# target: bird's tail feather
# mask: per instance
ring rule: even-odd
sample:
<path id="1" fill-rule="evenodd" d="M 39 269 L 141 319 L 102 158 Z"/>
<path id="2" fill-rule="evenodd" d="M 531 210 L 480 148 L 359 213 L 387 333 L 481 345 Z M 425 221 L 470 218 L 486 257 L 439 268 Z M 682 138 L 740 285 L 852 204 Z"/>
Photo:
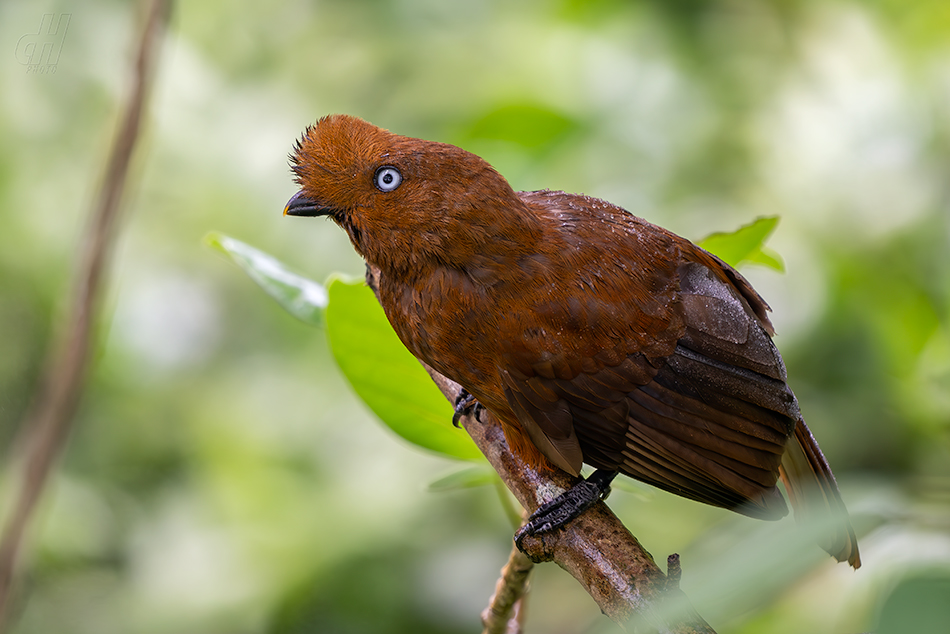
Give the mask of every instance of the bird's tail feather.
<path id="1" fill-rule="evenodd" d="M 847 510 L 842 500 L 833 474 L 815 439 L 803 420 L 799 418 L 793 438 L 790 442 L 780 468 L 780 473 L 797 520 L 808 522 L 820 522 L 830 527 L 824 539 L 820 539 L 820 546 L 840 561 L 848 561 L 856 570 L 861 564 L 856 537 L 850 522 Z"/>

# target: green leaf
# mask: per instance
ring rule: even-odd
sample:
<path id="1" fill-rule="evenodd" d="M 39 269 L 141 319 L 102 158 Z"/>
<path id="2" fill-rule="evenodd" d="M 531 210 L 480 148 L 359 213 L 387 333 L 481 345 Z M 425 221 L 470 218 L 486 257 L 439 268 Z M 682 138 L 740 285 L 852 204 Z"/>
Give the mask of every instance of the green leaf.
<path id="1" fill-rule="evenodd" d="M 490 112 L 473 123 L 468 132 L 469 138 L 500 140 L 519 144 L 528 149 L 536 149 L 556 142 L 577 128 L 577 124 L 572 120 L 557 112 L 545 107 L 533 104 L 519 104 L 505 105 Z"/>
<path id="2" fill-rule="evenodd" d="M 785 272 L 785 267 L 784 262 L 779 254 L 770 248 L 763 246 L 758 252 L 751 255 L 747 260 L 749 263 L 758 263 L 783 273 Z"/>
<path id="3" fill-rule="evenodd" d="M 492 467 L 486 463 L 482 463 L 463 467 L 438 478 L 430 483 L 427 488 L 430 492 L 442 492 L 468 488 L 473 488 L 493 484 L 499 477 Z"/>
<path id="4" fill-rule="evenodd" d="M 761 217 L 731 233 L 713 233 L 703 240 L 699 242 L 699 246 L 716 255 L 734 267 L 738 266 L 744 262 L 751 262 L 761 264 L 784 273 L 784 264 L 778 254 L 771 250 L 764 247 L 764 243 L 774 230 L 779 220 L 778 215 L 770 217 Z"/>
<path id="5" fill-rule="evenodd" d="M 950 621 L 950 572 L 944 566 L 914 571 L 902 580 L 893 588 L 881 607 L 877 631 L 881 634 L 897 634 L 909 632 L 923 633 L 930 632 L 945 632 Z"/>
<path id="6" fill-rule="evenodd" d="M 328 284 L 329 304 L 326 313 L 327 332 L 332 352 L 339 366 L 356 392 L 380 419 L 396 433 L 416 445 L 450 457 L 468 460 L 482 459 L 482 455 L 466 433 L 452 426 L 453 409 L 418 361 L 400 342 L 371 290 L 362 283 L 332 277 Z"/>
<path id="7" fill-rule="evenodd" d="M 209 233 L 205 238 L 205 243 L 224 253 L 268 294 L 293 316 L 310 325 L 322 325 L 324 310 L 327 306 L 328 296 L 326 289 L 318 283 L 292 272 L 283 264 L 273 257 L 241 241 L 219 233 Z"/>

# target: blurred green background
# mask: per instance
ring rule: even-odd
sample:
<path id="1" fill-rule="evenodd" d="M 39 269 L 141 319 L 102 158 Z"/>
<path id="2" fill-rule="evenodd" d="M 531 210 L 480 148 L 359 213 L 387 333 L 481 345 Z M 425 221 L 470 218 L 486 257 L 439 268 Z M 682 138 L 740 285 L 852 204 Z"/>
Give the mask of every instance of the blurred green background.
<path id="1" fill-rule="evenodd" d="M 17 634 L 474 632 L 510 546 L 510 527 L 491 487 L 432 493 L 425 486 L 457 464 L 420 451 L 385 430 L 351 392 L 330 358 L 324 332 L 293 320 L 201 239 L 212 229 L 249 242 L 320 281 L 334 270 L 362 276 L 362 263 L 333 224 L 280 217 L 294 190 L 286 156 L 305 126 L 326 113 L 349 112 L 403 134 L 454 143 L 486 157 L 519 189 L 554 188 L 600 196 L 694 240 L 773 213 L 783 217 L 769 245 L 784 257 L 787 274 L 750 266 L 743 271 L 771 304 L 791 384 L 837 475 L 860 536 L 864 567 L 855 573 L 797 539 L 793 520 L 765 524 L 635 485 L 616 492 L 609 503 L 658 560 L 679 551 L 684 567 L 682 586 L 697 608 L 721 633 L 947 631 L 950 590 L 950 4 L 936 0 L 528 1 L 281 1 L 262 3 L 204 0 L 177 5 L 137 160 L 95 360 L 70 444 L 35 520 L 29 571 L 22 580 L 13 629 Z M 5 0 L 0 5 L 0 440 L 5 465 L 63 310 L 82 229 L 128 85 L 142 14 L 135 2 Z M 562 571 L 550 565 L 536 569 L 528 610 L 528 632 L 613 631 L 590 598 Z M 44 12 L 72 14 L 55 74 L 31 75 L 14 54 L 22 35 L 36 33 Z M 9 473 L 0 500 L 9 504 Z"/>

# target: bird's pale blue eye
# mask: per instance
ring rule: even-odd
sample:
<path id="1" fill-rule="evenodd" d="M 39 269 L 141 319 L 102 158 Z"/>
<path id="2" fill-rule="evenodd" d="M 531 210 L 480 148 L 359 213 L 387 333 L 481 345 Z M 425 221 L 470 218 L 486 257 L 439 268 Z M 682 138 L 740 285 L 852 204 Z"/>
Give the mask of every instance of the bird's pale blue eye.
<path id="1" fill-rule="evenodd" d="M 399 186 L 402 180 L 401 174 L 395 167 L 389 166 L 384 166 L 377 169 L 374 177 L 374 181 L 377 188 L 384 192 L 388 192 L 393 190 Z"/>

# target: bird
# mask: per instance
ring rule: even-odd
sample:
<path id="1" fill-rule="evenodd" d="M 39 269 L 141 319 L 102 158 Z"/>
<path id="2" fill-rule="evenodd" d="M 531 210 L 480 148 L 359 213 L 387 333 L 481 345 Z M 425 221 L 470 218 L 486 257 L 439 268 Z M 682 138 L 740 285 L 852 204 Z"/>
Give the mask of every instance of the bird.
<path id="1" fill-rule="evenodd" d="M 294 144 L 289 163 L 299 190 L 284 207 L 284 216 L 327 217 L 342 228 L 367 264 L 378 269 L 378 298 L 398 338 L 414 356 L 461 386 L 455 416 L 480 407 L 498 419 L 511 450 L 530 465 L 579 475 L 585 462 L 596 470 L 567 493 L 540 506 L 518 537 L 558 529 L 604 495 L 618 473 L 683 497 L 770 521 L 788 515 L 788 505 L 777 485 L 781 479 L 796 516 L 828 524 L 818 544 L 838 560 L 860 567 L 857 539 L 831 469 L 800 413 L 799 403 L 787 383 L 787 370 L 774 341 L 768 305 L 737 270 L 691 242 L 602 199 L 552 190 L 516 191 L 485 159 L 453 145 L 398 135 L 352 115 L 334 114 L 317 119 Z"/>

